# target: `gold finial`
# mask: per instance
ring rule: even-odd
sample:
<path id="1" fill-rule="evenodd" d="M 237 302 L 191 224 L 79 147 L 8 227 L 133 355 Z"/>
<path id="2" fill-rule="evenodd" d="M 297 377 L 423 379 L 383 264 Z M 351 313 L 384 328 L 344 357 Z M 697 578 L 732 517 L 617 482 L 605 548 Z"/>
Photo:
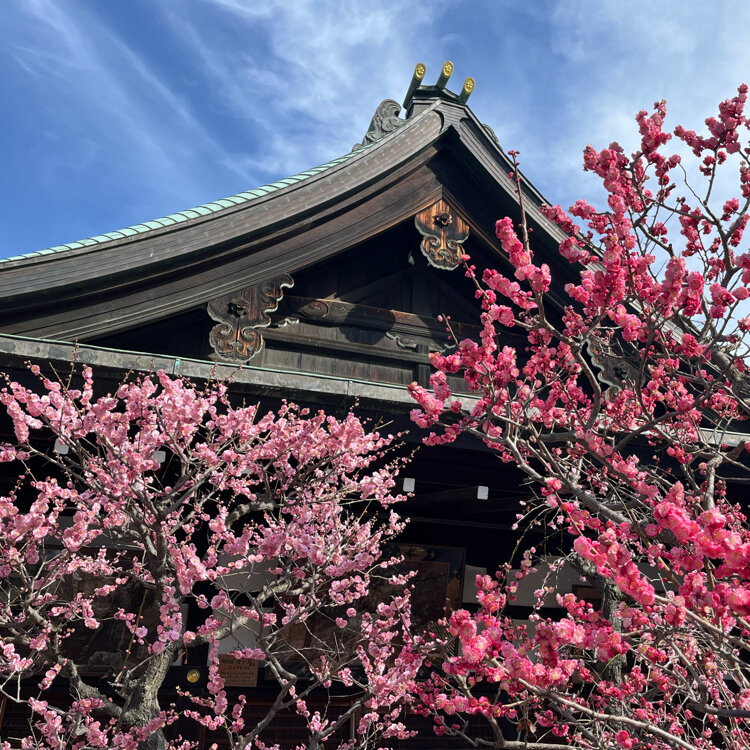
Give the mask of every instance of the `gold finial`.
<path id="1" fill-rule="evenodd" d="M 435 86 L 439 89 L 444 89 L 449 79 L 452 74 L 454 69 L 454 64 L 450 61 L 446 61 L 442 67 L 441 73 Z"/>
<path id="2" fill-rule="evenodd" d="M 459 101 L 464 104 L 466 103 L 473 90 L 475 85 L 475 81 L 473 77 L 469 77 L 465 80 L 463 88 L 458 97 Z"/>
<path id="3" fill-rule="evenodd" d="M 414 92 L 419 86 L 426 73 L 426 66 L 421 62 L 416 65 L 412 79 L 403 102 L 404 109 L 407 108 L 409 102 Z"/>

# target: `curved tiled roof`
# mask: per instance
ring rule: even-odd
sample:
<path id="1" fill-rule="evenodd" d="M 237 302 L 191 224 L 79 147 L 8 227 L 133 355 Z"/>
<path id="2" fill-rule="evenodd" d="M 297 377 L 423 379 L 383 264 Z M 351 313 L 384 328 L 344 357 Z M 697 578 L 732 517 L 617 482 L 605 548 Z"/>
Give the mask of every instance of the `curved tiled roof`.
<path id="1" fill-rule="evenodd" d="M 101 244 L 113 240 L 121 239 L 153 230 L 170 226 L 215 213 L 227 208 L 250 202 L 281 189 L 296 184 L 345 162 L 362 151 L 361 147 L 342 156 L 284 179 L 271 183 L 225 198 L 172 214 L 167 216 L 89 238 L 44 249 L 0 259 L 0 264 L 12 261 L 44 256 Z"/>
<path id="2" fill-rule="evenodd" d="M 369 143 L 324 164 L 270 184 L 150 222 L 0 262 L 0 300 L 3 312 L 0 328 L 6 333 L 62 340 L 86 340 L 172 316 L 262 280 L 317 264 L 403 221 L 407 221 L 447 190 L 443 158 L 456 157 L 472 175 L 471 184 L 489 187 L 495 203 L 517 203 L 516 186 L 508 175 L 511 162 L 466 105 L 430 88 L 409 110 L 406 120 L 376 139 L 369 129 Z M 535 208 L 541 197 L 523 180 L 530 199 L 525 208 L 551 239 L 561 232 Z M 492 248 L 495 238 L 478 232 Z"/>

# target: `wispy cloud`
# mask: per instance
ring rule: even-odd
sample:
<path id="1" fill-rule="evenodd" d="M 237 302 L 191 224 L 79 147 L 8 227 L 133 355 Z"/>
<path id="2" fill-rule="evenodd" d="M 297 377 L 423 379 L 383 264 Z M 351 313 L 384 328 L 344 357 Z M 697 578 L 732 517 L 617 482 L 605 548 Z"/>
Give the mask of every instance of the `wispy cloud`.
<path id="1" fill-rule="evenodd" d="M 709 7 L 697 2 L 663 3 L 638 0 L 625 5 L 618 0 L 541 2 L 528 22 L 529 55 L 516 61 L 505 59 L 503 86 L 512 96 L 494 102 L 478 104 L 489 120 L 499 122 L 498 131 L 506 147 L 521 147 L 526 170 L 553 200 L 564 202 L 580 195 L 596 196 L 595 179 L 581 172 L 581 151 L 588 142 L 600 148 L 615 140 L 631 151 L 639 140 L 633 116 L 641 109 L 650 109 L 655 100 L 667 99 L 671 125 L 681 122 L 699 129 L 706 117 L 716 112 L 718 101 L 732 95 L 750 68 L 750 48 L 738 30 L 750 26 L 750 5 L 718 0 Z M 539 57 L 540 46 L 546 43 L 549 48 Z M 523 34 L 516 24 L 514 37 Z M 510 111 L 508 101 L 515 103 Z"/>
<path id="2" fill-rule="evenodd" d="M 228 154 L 202 124 L 182 97 L 174 92 L 147 60 L 93 13 L 76 3 L 59 3 L 48 0 L 26 0 L 15 11 L 24 19 L 22 35 L 6 44 L 6 52 L 27 76 L 29 90 L 38 90 L 41 114 L 33 118 L 45 120 L 43 141 L 38 148 L 49 148 L 37 177 L 58 190 L 67 181 L 70 186 L 88 170 L 99 175 L 99 183 L 136 180 L 141 183 L 141 191 L 130 196 L 131 211 L 125 206 L 119 207 L 126 222 L 151 219 L 155 194 L 178 209 L 186 192 L 199 195 L 205 190 L 204 175 L 191 168 L 191 154 L 205 151 L 216 163 L 228 159 Z M 84 203 L 96 204 L 101 185 L 93 186 Z M 98 225 L 94 231 L 106 231 L 117 227 L 122 220 Z M 77 239 L 63 236 L 58 241 Z"/>
<path id="3" fill-rule="evenodd" d="M 409 4 L 394 1 L 371 4 L 348 1 L 246 2 L 242 0 L 204 0 L 202 7 L 186 12 L 184 4 L 173 4 L 168 12 L 168 24 L 201 62 L 202 69 L 212 87 L 219 92 L 225 106 L 255 130 L 255 137 L 265 145 L 261 150 L 235 154 L 236 166 L 251 176 L 288 173 L 340 154 L 361 138 L 378 100 L 402 95 L 414 65 L 427 50 L 432 58 L 440 55 L 436 41 L 444 2 Z M 218 13 L 230 19 L 253 52 L 241 53 L 218 44 L 217 34 L 226 33 L 218 27 L 202 23 L 202 15 Z"/>
<path id="4" fill-rule="evenodd" d="M 16 176 L 1 203 L 6 241 L 6 254 L 112 229 L 256 186 L 339 156 L 361 139 L 376 105 L 384 98 L 402 98 L 415 62 L 426 62 L 431 82 L 445 59 L 456 62 L 455 90 L 467 74 L 478 79 L 470 104 L 480 119 L 493 127 L 505 148 L 521 148 L 524 171 L 551 201 L 566 203 L 580 196 L 596 197 L 596 179 L 581 172 L 581 150 L 588 142 L 600 147 L 616 139 L 631 149 L 638 142 L 633 115 L 662 97 L 669 99 L 670 119 L 697 127 L 750 69 L 750 49 L 741 30 L 750 26 L 750 5 L 723 0 L 672 3 L 634 0 L 625 8 L 620 0 L 539 0 L 524 4 L 512 0 L 426 0 L 422 2 L 339 0 L 165 0 L 161 2 L 93 3 L 88 0 L 12 0 L 4 9 L 0 63 L 0 85 L 15 117 L 0 124 L 4 166 Z M 46 225 L 34 222 L 39 201 L 45 202 Z"/>

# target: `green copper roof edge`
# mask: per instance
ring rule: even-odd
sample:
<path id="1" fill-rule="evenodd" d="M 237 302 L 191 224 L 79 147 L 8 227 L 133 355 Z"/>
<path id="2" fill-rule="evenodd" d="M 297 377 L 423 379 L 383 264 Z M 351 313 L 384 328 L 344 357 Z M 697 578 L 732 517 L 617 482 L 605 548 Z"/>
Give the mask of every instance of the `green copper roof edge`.
<path id="1" fill-rule="evenodd" d="M 45 255 L 57 254 L 147 232 L 153 229 L 162 228 L 212 214 L 231 207 L 248 203 L 284 188 L 288 187 L 316 176 L 344 162 L 368 149 L 373 143 L 365 146 L 317 166 L 278 181 L 257 187 L 234 195 L 145 222 L 80 240 L 0 259 L 0 264 L 27 259 Z"/>

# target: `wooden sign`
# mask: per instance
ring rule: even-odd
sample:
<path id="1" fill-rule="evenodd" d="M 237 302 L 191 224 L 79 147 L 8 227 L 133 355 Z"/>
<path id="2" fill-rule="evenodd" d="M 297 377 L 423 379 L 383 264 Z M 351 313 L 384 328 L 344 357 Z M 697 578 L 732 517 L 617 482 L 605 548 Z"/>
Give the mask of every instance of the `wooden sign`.
<path id="1" fill-rule="evenodd" d="M 229 655 L 219 654 L 219 674 L 224 680 L 226 687 L 257 687 L 259 665 L 257 660 L 253 659 L 237 659 Z"/>

